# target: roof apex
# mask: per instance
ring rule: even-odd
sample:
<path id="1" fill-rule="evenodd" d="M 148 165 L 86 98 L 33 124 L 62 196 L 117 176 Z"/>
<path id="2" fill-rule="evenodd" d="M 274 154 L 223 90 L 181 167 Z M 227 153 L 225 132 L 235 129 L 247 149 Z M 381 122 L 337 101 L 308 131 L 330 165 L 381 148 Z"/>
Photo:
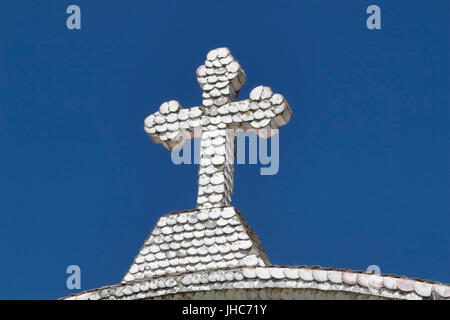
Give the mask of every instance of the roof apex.
<path id="1" fill-rule="evenodd" d="M 170 213 L 163 216 L 158 220 L 122 281 L 124 283 L 150 278 L 190 272 L 236 267 L 270 266 L 270 263 L 266 253 L 254 232 L 237 209 L 230 207 L 221 207 L 217 208 L 201 209 Z"/>

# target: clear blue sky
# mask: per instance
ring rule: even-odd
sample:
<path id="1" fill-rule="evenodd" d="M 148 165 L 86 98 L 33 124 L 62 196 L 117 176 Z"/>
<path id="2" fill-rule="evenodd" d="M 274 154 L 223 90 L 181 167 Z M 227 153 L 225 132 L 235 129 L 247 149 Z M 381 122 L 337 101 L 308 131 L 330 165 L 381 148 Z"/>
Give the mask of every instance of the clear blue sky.
<path id="1" fill-rule="evenodd" d="M 198 167 L 191 165 L 175 166 L 170 160 L 170 154 L 160 145 L 152 143 L 143 130 L 143 120 L 164 101 L 177 98 L 185 108 L 201 104 L 201 93 L 194 72 L 203 61 L 208 50 L 226 45 L 247 72 L 248 80 L 239 97 L 247 98 L 251 89 L 263 83 L 286 96 L 294 113 L 290 123 L 280 130 L 280 172 L 273 176 L 259 176 L 259 165 L 236 166 L 233 205 L 241 211 L 258 235 L 274 265 L 316 265 L 364 270 L 371 264 L 379 265 L 382 272 L 450 283 L 449 154 L 449 1 L 200 1 L 43 1 L 3 0 L 0 7 L 0 298 L 53 299 L 73 293 L 66 288 L 66 266 L 74 264 L 81 266 L 83 290 L 120 282 L 158 217 L 166 213 L 195 208 Z M 66 7 L 72 3 L 82 7 L 82 30 L 69 32 L 66 27 Z M 365 25 L 367 5 L 381 6 L 382 30 L 370 32 Z"/>

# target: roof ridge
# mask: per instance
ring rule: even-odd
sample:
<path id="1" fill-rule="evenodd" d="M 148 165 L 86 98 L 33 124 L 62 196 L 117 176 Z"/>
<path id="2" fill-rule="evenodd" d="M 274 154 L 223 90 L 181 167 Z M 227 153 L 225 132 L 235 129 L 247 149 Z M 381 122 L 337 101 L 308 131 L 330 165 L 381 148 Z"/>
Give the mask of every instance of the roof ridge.
<path id="1" fill-rule="evenodd" d="M 62 299 L 120 299 L 123 295 L 130 296 L 140 294 L 145 294 L 147 298 L 182 292 L 186 293 L 190 292 L 227 289 L 256 289 L 271 288 L 314 289 L 326 291 L 339 291 L 378 296 L 393 299 L 450 299 L 450 285 L 446 285 L 439 282 L 430 283 L 423 280 L 416 280 L 404 277 L 369 273 L 342 269 L 324 268 L 316 266 L 311 267 L 303 266 L 290 267 L 286 266 L 264 266 L 262 267 L 235 267 L 213 270 L 206 270 L 166 275 L 107 286 L 78 293 Z M 173 290 L 174 285 L 183 289 L 177 288 Z M 123 294 L 123 290 L 130 293 Z"/>

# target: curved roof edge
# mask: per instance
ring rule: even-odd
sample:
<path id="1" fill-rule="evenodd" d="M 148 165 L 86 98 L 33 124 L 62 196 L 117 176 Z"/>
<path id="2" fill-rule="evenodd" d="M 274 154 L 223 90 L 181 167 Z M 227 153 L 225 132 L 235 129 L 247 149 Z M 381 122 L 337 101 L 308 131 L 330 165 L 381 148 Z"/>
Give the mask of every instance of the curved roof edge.
<path id="1" fill-rule="evenodd" d="M 262 289 L 266 288 L 319 290 L 327 292 L 348 293 L 367 296 L 367 298 L 376 297 L 390 299 L 413 300 L 450 300 L 450 285 L 445 285 L 440 283 L 390 275 L 381 275 L 343 269 L 297 266 L 293 267 L 279 266 L 270 266 L 268 267 L 251 267 L 229 268 L 184 273 L 168 276 L 156 277 L 94 289 L 72 295 L 61 299 L 66 300 L 109 300 L 124 299 L 128 300 L 162 298 L 181 293 L 209 292 L 233 289 Z M 301 295 L 290 295 L 285 293 L 280 299 L 300 299 Z M 335 299 L 340 299 L 335 294 Z"/>

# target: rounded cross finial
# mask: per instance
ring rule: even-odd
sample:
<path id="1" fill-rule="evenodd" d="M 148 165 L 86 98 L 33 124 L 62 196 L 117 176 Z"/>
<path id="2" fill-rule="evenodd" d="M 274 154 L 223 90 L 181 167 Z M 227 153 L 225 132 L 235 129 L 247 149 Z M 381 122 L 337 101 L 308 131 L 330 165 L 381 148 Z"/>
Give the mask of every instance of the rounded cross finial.
<path id="1" fill-rule="evenodd" d="M 242 88 L 246 80 L 246 76 L 244 71 L 236 60 L 232 56 L 228 48 L 223 47 L 212 50 L 208 53 L 204 64 L 198 67 L 196 72 L 198 82 L 203 91 L 203 105 L 208 107 L 213 105 L 220 106 L 231 101 L 235 101 L 240 89 Z"/>

